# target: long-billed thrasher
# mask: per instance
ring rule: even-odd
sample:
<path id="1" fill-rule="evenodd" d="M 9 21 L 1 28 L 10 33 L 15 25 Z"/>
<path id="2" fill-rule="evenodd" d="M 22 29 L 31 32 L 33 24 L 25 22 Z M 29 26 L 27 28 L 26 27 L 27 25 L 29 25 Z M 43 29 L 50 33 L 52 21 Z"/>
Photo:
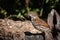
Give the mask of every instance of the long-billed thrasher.
<path id="1" fill-rule="evenodd" d="M 53 38 L 50 27 L 49 26 L 46 22 L 39 18 L 37 14 L 35 13 L 37 12 L 30 12 L 27 14 L 30 18 L 31 16 L 31 21 L 34 26 L 36 29 L 41 31 L 45 33 L 45 40 L 53 40 Z"/>

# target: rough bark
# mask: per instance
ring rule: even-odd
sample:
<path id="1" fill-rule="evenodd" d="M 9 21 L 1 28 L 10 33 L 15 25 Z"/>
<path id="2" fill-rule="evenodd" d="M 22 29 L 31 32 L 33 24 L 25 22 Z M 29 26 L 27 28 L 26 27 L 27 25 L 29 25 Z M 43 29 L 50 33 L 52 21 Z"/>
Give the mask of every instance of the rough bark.
<path id="1" fill-rule="evenodd" d="M 21 39 L 25 40 L 25 36 L 24 32 L 29 32 L 33 34 L 37 34 L 40 33 L 38 34 L 42 33 L 42 32 L 34 28 L 31 22 L 29 21 L 15 21 L 8 19 L 0 19 L 0 38 L 2 38 L 6 40 L 10 40 L 8 39 L 13 40 L 23 40 Z"/>

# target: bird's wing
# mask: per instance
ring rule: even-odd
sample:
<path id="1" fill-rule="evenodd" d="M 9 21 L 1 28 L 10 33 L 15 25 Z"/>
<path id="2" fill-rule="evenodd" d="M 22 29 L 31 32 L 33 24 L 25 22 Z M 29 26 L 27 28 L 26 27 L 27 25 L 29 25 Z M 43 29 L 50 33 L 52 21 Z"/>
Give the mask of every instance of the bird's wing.
<path id="1" fill-rule="evenodd" d="M 48 28 L 49 28 L 49 25 L 43 20 L 39 18 L 35 19 L 36 23 L 39 23 L 37 24 Z"/>

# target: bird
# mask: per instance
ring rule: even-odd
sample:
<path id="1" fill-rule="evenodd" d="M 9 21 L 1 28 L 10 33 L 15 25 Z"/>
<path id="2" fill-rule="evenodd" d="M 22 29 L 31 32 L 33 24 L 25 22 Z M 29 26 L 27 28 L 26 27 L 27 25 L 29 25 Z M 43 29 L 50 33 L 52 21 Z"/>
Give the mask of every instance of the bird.
<path id="1" fill-rule="evenodd" d="M 53 38 L 50 27 L 49 26 L 45 21 L 40 18 L 39 18 L 38 14 L 34 11 L 32 11 L 28 13 L 27 12 L 27 16 L 31 18 L 31 21 L 33 25 L 36 29 L 45 33 L 45 40 L 53 40 Z"/>

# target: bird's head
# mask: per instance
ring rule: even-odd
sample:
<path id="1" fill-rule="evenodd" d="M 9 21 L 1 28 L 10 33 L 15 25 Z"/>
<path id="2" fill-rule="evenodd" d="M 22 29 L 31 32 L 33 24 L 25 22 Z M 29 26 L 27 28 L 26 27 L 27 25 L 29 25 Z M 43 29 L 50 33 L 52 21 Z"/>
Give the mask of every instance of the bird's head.
<path id="1" fill-rule="evenodd" d="M 38 17 L 37 13 L 35 12 L 30 12 L 26 15 L 29 17 L 34 18 Z"/>

